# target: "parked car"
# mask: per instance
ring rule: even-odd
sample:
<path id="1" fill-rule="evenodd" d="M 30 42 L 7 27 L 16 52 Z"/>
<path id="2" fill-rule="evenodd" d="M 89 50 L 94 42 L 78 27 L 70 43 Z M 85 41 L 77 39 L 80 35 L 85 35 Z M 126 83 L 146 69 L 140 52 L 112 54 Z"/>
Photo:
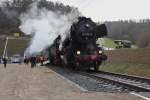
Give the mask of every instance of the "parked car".
<path id="1" fill-rule="evenodd" d="M 11 63 L 21 63 L 22 62 L 22 58 L 21 55 L 17 54 L 15 56 L 14 54 L 11 58 Z"/>

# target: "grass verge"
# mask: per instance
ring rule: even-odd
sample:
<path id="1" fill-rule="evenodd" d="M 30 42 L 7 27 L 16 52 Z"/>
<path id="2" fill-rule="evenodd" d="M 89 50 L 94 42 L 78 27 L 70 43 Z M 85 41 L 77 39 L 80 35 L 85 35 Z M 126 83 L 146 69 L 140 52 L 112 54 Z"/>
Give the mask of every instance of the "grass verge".
<path id="1" fill-rule="evenodd" d="M 100 70 L 105 71 L 118 73 L 131 75 L 135 75 L 143 77 L 147 77 L 150 78 L 150 65 L 148 64 L 140 64 L 126 63 L 119 63 L 115 64 L 111 63 L 105 63 L 107 64 L 103 64 L 100 68 Z"/>
<path id="2" fill-rule="evenodd" d="M 146 77 L 150 78 L 150 49 L 146 48 L 148 49 L 137 49 L 131 50 L 133 49 L 129 50 L 131 49 L 122 50 L 110 51 L 106 52 L 107 56 L 108 56 L 108 60 L 100 67 L 100 70 L 111 72 L 119 73 L 124 74 L 135 75 L 139 76 Z"/>

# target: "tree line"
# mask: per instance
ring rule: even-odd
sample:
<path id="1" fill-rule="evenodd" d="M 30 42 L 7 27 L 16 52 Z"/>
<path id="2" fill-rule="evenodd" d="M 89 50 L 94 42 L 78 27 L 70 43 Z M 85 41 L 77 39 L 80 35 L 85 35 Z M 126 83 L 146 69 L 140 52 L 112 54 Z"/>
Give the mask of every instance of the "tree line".
<path id="1" fill-rule="evenodd" d="M 72 9 L 76 9 L 78 8 L 74 8 L 70 6 L 66 6 L 61 3 L 55 3 L 50 1 L 44 0 L 8 0 L 3 2 L 2 2 L 0 6 L 0 35 L 4 34 L 11 35 L 12 33 L 19 32 L 23 34 L 19 28 L 19 26 L 21 23 L 21 21 L 19 19 L 20 15 L 26 12 L 30 9 L 32 4 L 36 2 L 39 9 L 46 8 L 48 10 L 54 11 L 58 11 L 63 14 L 66 14 L 72 11 Z"/>
<path id="2" fill-rule="evenodd" d="M 123 21 L 115 21 L 105 22 L 108 28 L 108 37 L 119 40 L 121 39 L 122 40 L 129 40 L 134 44 L 140 47 L 150 47 L 150 21 L 149 19 L 145 19 L 143 20 L 135 21 L 131 20 Z"/>

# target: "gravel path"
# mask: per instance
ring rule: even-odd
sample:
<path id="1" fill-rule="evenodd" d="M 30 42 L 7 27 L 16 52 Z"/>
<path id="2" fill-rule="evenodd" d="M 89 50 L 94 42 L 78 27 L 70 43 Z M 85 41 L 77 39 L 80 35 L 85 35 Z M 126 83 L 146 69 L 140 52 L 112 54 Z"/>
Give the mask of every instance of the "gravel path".
<path id="1" fill-rule="evenodd" d="M 72 84 L 69 83 L 65 80 L 60 77 L 51 70 L 47 68 L 43 67 L 33 68 L 32 70 L 30 67 L 23 65 L 19 65 L 16 64 L 12 65 L 8 65 L 6 69 L 5 70 L 1 64 L 0 67 L 0 100 L 142 100 L 142 99 L 126 93 L 108 93 L 100 92 L 102 93 L 96 92 L 83 92 L 77 88 Z"/>
<path id="2" fill-rule="evenodd" d="M 119 92 L 123 93 L 121 92 L 130 92 L 128 89 L 121 87 L 115 85 L 107 82 L 107 83 L 102 80 L 103 81 L 98 81 L 92 78 L 87 77 L 79 74 L 70 70 L 66 69 L 63 69 L 59 67 L 51 67 L 49 68 L 55 71 L 61 75 L 72 81 L 85 89 L 89 91 L 102 92 L 109 92 L 114 93 Z"/>

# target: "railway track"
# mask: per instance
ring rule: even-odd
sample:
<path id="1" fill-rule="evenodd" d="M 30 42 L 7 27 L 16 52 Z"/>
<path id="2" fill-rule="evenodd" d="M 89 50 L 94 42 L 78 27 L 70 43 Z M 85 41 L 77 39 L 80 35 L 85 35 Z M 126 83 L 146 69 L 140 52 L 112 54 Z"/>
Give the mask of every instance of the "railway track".
<path id="1" fill-rule="evenodd" d="M 107 72 L 99 71 L 101 72 L 78 72 L 79 74 L 89 77 L 93 78 L 100 81 L 104 81 L 110 84 L 114 84 L 128 89 L 131 91 L 140 92 L 150 92 L 150 79 L 141 77 L 134 76 L 122 74 L 119 74 Z"/>

